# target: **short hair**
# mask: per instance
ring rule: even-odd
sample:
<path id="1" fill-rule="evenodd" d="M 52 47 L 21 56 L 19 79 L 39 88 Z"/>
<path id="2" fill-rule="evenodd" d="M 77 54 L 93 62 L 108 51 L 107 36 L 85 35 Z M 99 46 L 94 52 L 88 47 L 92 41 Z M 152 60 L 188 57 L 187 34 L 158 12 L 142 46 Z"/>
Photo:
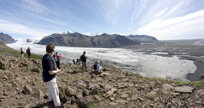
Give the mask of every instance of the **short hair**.
<path id="1" fill-rule="evenodd" d="M 47 53 L 51 53 L 54 52 L 55 44 L 53 43 L 48 43 L 46 47 L 46 51 Z"/>

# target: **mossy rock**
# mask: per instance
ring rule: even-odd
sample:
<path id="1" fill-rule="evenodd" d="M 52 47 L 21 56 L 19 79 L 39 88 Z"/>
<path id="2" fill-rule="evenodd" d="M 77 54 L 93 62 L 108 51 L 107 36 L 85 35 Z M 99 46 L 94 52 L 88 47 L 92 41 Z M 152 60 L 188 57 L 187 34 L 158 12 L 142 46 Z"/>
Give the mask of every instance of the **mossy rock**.
<path id="1" fill-rule="evenodd" d="M 31 72 L 33 72 L 40 73 L 40 69 L 37 67 L 33 68 L 32 67 Z"/>
<path id="2" fill-rule="evenodd" d="M 6 66 L 4 65 L 0 65 L 0 69 L 2 70 L 6 70 Z"/>

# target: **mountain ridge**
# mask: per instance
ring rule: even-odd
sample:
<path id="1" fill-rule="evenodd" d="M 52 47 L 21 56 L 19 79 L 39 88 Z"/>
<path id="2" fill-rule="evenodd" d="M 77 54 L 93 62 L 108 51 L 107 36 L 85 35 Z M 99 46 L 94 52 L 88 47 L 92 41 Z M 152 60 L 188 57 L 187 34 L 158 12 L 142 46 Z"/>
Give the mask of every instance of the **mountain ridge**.
<path id="1" fill-rule="evenodd" d="M 140 43 L 154 43 L 159 42 L 155 37 L 144 35 L 145 36 L 141 37 L 143 35 L 131 35 L 127 36 L 116 34 L 109 34 L 105 33 L 93 36 L 90 36 L 76 32 L 72 33 L 67 32 L 69 33 L 60 34 L 58 33 L 52 34 L 50 35 L 45 37 L 38 42 L 38 44 L 42 44 L 45 45 L 50 42 L 53 42 L 60 46 L 64 46 L 81 47 L 93 47 L 110 48 L 116 48 L 131 45 L 140 45 Z"/>
<path id="2" fill-rule="evenodd" d="M 2 42 L 6 44 L 8 44 L 16 42 L 17 41 L 10 36 L 10 35 L 2 33 L 1 31 L 0 34 L 0 42 Z"/>

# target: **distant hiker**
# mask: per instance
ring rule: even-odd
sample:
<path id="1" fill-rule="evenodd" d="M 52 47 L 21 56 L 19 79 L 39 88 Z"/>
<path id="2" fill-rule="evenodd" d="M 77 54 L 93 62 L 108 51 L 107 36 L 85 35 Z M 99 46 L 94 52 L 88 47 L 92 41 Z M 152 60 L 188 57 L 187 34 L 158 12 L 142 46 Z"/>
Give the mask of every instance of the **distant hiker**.
<path id="1" fill-rule="evenodd" d="M 53 56 L 56 62 L 56 64 L 58 69 L 61 69 L 60 64 L 60 60 L 62 57 L 62 55 L 57 52 L 53 55 Z"/>
<path id="2" fill-rule="evenodd" d="M 76 64 L 80 65 L 80 60 L 77 58 Z"/>
<path id="3" fill-rule="evenodd" d="M 102 71 L 102 67 L 99 62 L 98 60 L 97 63 L 96 61 L 93 67 L 94 69 L 97 73 L 101 73 Z"/>
<path id="4" fill-rule="evenodd" d="M 29 59 L 31 58 L 31 50 L 28 46 L 28 49 L 26 51 L 27 54 Z"/>
<path id="5" fill-rule="evenodd" d="M 22 58 L 24 57 L 24 52 L 22 46 L 20 49 L 20 53 Z"/>
<path id="6" fill-rule="evenodd" d="M 80 57 L 80 61 L 82 61 L 82 71 L 86 71 L 87 73 L 87 68 L 86 63 L 87 57 L 85 56 L 86 52 L 84 51 L 82 55 Z"/>
<path id="7" fill-rule="evenodd" d="M 56 64 L 54 60 L 53 55 L 52 57 L 55 48 L 55 44 L 51 43 L 48 43 L 46 47 L 46 51 L 47 53 L 43 56 L 42 60 L 43 74 L 42 72 L 43 80 L 46 84 L 47 82 L 48 90 L 48 102 L 52 102 L 53 100 L 55 108 L 63 108 L 63 106 L 61 104 L 59 96 L 59 91 L 56 80 L 56 74 L 60 72 L 60 71 L 56 66 Z"/>

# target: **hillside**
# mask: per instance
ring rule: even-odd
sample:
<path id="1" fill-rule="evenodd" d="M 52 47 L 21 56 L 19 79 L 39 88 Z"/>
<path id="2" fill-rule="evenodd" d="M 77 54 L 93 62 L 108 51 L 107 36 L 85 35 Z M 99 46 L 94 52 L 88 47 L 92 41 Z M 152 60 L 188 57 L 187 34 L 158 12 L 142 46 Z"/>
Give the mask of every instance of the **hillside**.
<path id="1" fill-rule="evenodd" d="M 128 37 L 133 40 L 135 41 L 139 41 L 141 43 L 158 43 L 159 42 L 156 38 L 152 36 L 142 35 L 129 35 Z"/>
<path id="2" fill-rule="evenodd" d="M 107 34 L 105 33 L 100 35 L 90 36 L 89 36 L 75 32 L 76 33 L 58 34 L 53 34 L 49 36 L 44 37 L 42 40 L 40 40 L 38 44 L 42 44 L 45 45 L 49 42 L 53 42 L 57 44 L 57 45 L 64 46 L 81 47 L 97 47 L 110 48 L 114 48 L 126 46 L 131 45 L 140 45 L 138 44 L 147 42 L 149 43 L 158 42 L 158 40 L 156 40 L 156 38 L 148 36 L 144 37 L 138 36 L 140 37 L 134 38 L 130 38 L 127 36 L 120 35 L 116 34 Z"/>
<path id="3" fill-rule="evenodd" d="M 20 48 L 19 51 L 16 50 L 9 47 L 4 44 L 5 43 L 0 42 L 0 55 L 9 56 L 10 56 L 20 57 Z M 36 54 L 32 54 L 32 58 L 36 59 L 40 59 L 41 57 L 41 56 Z M 25 55 L 25 57 L 26 57 L 26 56 Z"/>
<path id="4" fill-rule="evenodd" d="M 6 44 L 13 43 L 17 41 L 14 39 L 9 35 L 8 34 L 0 33 L 0 42 L 2 42 Z"/>
<path id="5" fill-rule="evenodd" d="M 96 74 L 92 72 L 92 66 L 88 64 L 88 72 L 82 72 L 79 65 L 74 65 L 69 63 L 67 64 L 62 64 L 63 72 L 58 75 L 57 79 L 58 85 L 60 89 L 61 94 L 63 94 L 64 100 L 67 99 L 66 103 L 64 104 L 65 108 L 71 107 L 72 108 L 102 108 L 106 107 L 109 108 L 111 107 L 116 108 L 120 107 L 125 108 L 132 108 L 136 106 L 141 107 L 153 107 L 157 108 L 176 107 L 180 108 L 183 107 L 203 107 L 204 103 L 204 81 L 194 82 L 185 82 L 173 80 L 169 81 L 162 79 L 146 78 L 136 74 L 123 71 L 112 67 L 104 66 L 103 73 L 101 74 Z M 46 102 L 47 92 L 47 88 L 46 84 L 42 82 L 42 77 L 41 60 L 33 59 L 22 58 L 4 55 L 0 54 L 0 107 L 5 108 L 19 108 L 23 107 L 34 108 L 46 108 L 49 106 Z M 0 49 L 2 52 L 2 48 L 7 48 L 2 43 Z M 10 53 L 10 55 L 16 55 L 9 51 L 12 49 L 8 49 L 9 52 L 3 52 L 6 53 Z"/>

